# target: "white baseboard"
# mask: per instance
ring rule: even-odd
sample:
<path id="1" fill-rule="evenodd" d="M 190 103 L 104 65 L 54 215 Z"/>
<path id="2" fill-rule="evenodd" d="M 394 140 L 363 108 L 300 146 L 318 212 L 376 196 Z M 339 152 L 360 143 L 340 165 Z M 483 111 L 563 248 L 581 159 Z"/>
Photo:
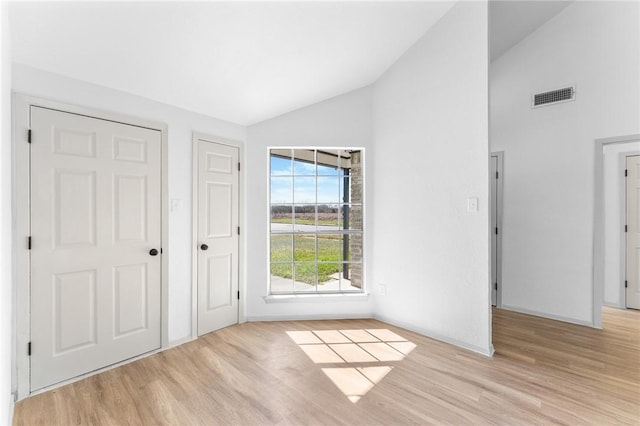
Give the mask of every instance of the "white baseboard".
<path id="1" fill-rule="evenodd" d="M 316 320 L 328 320 L 351 319 L 369 319 L 373 318 L 373 314 L 320 314 L 310 315 L 277 315 L 255 316 L 250 316 L 246 317 L 247 322 L 277 321 L 293 321 Z"/>
<path id="2" fill-rule="evenodd" d="M 616 304 L 607 302 L 603 302 L 603 306 L 605 306 L 613 308 L 622 309 L 626 309 L 626 306 L 623 306 L 619 304 Z"/>
<path id="3" fill-rule="evenodd" d="M 595 328 L 592 321 L 587 321 L 574 318 L 561 316 L 533 310 L 503 304 L 500 309 L 503 309 L 520 313 L 531 315 L 564 322 L 585 326 Z"/>
<path id="4" fill-rule="evenodd" d="M 197 335 L 195 338 L 190 335 L 185 336 L 185 337 L 169 342 L 167 346 L 160 349 L 163 351 L 189 342 L 197 339 Z"/>
<path id="5" fill-rule="evenodd" d="M 395 326 L 400 327 L 427 337 L 468 350 L 475 352 L 488 357 L 493 356 L 494 352 L 493 344 L 488 350 L 459 340 L 448 337 L 424 328 L 414 326 L 414 325 L 399 321 L 383 315 L 379 315 L 375 314 L 373 317 L 378 320 Z"/>

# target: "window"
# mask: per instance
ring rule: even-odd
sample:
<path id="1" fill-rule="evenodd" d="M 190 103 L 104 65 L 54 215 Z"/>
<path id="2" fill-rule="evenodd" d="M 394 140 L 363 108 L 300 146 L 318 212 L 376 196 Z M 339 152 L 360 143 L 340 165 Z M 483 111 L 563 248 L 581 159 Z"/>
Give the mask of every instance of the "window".
<path id="1" fill-rule="evenodd" d="M 270 160 L 270 236 L 270 294 L 319 293 L 363 292 L 363 149 L 292 149 L 274 148 L 269 150 Z"/>

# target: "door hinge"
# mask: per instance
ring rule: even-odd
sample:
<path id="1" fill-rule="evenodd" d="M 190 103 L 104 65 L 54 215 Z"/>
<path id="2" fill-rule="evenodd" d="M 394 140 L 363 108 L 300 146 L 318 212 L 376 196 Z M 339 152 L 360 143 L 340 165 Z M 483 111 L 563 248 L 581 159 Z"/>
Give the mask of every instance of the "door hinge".
<path id="1" fill-rule="evenodd" d="M 240 226 L 238 226 L 237 229 L 237 234 L 240 235 L 241 231 L 240 230 Z"/>
<path id="2" fill-rule="evenodd" d="M 626 279 L 624 283 L 625 283 L 625 288 L 629 287 L 628 286 L 628 282 Z"/>
<path id="3" fill-rule="evenodd" d="M 31 143 L 32 141 L 32 130 L 30 129 L 28 129 L 28 133 L 27 138 L 28 143 Z"/>
<path id="4" fill-rule="evenodd" d="M 495 227 L 495 234 L 498 235 L 498 227 Z"/>
<path id="5" fill-rule="evenodd" d="M 498 282 L 494 283 L 494 289 L 497 290 L 498 288 L 498 283 L 496 283 Z"/>
<path id="6" fill-rule="evenodd" d="M 625 225 L 625 229 L 624 227 L 625 230 L 625 233 L 628 232 L 628 225 Z"/>
<path id="7" fill-rule="evenodd" d="M 30 236 L 28 236 L 28 250 L 31 250 L 32 246 L 32 237 Z"/>
<path id="8" fill-rule="evenodd" d="M 242 170 L 241 169 L 241 164 L 242 163 L 238 162 L 237 167 L 238 171 Z"/>
<path id="9" fill-rule="evenodd" d="M 629 176 L 628 175 L 628 171 L 629 170 L 625 169 L 624 174 L 625 177 Z"/>
<path id="10" fill-rule="evenodd" d="M 32 343 L 30 342 L 28 342 L 27 348 L 27 352 L 28 356 L 31 356 L 32 352 Z"/>
<path id="11" fill-rule="evenodd" d="M 160 249 L 160 254 L 164 253 L 163 252 L 163 250 L 161 247 Z"/>
<path id="12" fill-rule="evenodd" d="M 496 179 L 499 179 L 499 173 L 497 170 L 495 174 Z"/>
<path id="13" fill-rule="evenodd" d="M 237 291 L 237 299 L 240 300 L 240 291 Z"/>

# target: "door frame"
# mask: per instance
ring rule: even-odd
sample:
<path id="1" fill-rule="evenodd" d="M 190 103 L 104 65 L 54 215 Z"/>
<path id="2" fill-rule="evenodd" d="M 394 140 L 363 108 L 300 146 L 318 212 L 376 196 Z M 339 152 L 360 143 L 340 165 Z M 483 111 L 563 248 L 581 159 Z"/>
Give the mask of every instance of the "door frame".
<path id="1" fill-rule="evenodd" d="M 595 180 L 594 185 L 594 191 L 593 216 L 594 220 L 593 233 L 593 249 L 592 296 L 593 303 L 592 312 L 592 327 L 602 329 L 602 309 L 604 297 L 604 214 L 604 208 L 603 167 L 604 155 L 603 150 L 605 145 L 626 143 L 640 140 L 640 134 L 629 135 L 597 139 L 595 140 L 594 171 Z M 626 248 L 625 250 L 625 263 L 626 261 Z"/>
<path id="2" fill-rule="evenodd" d="M 240 292 L 240 297 L 238 301 L 238 324 L 246 322 L 245 306 L 246 296 L 244 257 L 244 238 L 245 233 L 244 218 L 244 147 L 242 142 L 198 132 L 193 132 L 192 139 L 192 233 L 192 247 L 191 251 L 192 261 L 192 310 L 191 333 L 192 340 L 198 338 L 198 231 L 198 212 L 199 196 L 198 187 L 199 183 L 198 146 L 199 141 L 230 146 L 238 149 L 238 160 L 242 166 L 238 174 L 238 222 L 241 231 L 238 240 L 238 288 Z"/>
<path id="3" fill-rule="evenodd" d="M 622 307 L 625 309 L 634 309 L 627 306 L 627 289 L 624 284 L 623 279 L 626 281 L 627 277 L 627 260 L 628 256 L 627 249 L 627 234 L 621 227 L 620 232 L 620 266 L 621 272 L 620 288 L 622 299 Z M 622 224 L 627 224 L 627 209 L 628 205 L 627 200 L 627 186 L 629 181 L 626 177 L 622 181 L 622 187 L 623 195 L 621 199 L 620 215 Z M 631 151 L 627 152 L 619 153 L 618 157 L 622 170 L 626 170 L 628 157 L 640 156 L 640 151 Z"/>
<path id="4" fill-rule="evenodd" d="M 502 308 L 502 289 L 503 285 L 502 278 L 502 249 L 503 245 L 502 241 L 503 229 L 503 192 L 504 170 L 504 151 L 490 152 L 490 157 L 497 157 L 497 166 L 496 168 L 499 174 L 496 194 L 497 198 L 496 215 L 497 213 L 496 224 L 498 228 L 498 232 L 496 240 L 497 247 L 496 248 L 497 260 L 496 269 L 497 267 L 496 278 L 498 285 L 496 295 L 496 308 Z M 495 283 L 490 282 L 491 289 Z M 491 223 L 491 218 L 489 218 L 489 223 Z M 490 166 L 488 170 L 492 170 Z M 489 179 L 493 179 L 491 175 Z M 494 230 L 490 230 L 490 232 L 494 232 Z"/>
<path id="5" fill-rule="evenodd" d="M 168 332 L 168 269 L 170 252 L 168 244 L 168 128 L 166 124 L 97 109 L 58 102 L 13 92 L 12 101 L 13 122 L 12 129 L 12 207 L 14 230 L 12 245 L 12 251 L 14 258 L 14 271 L 13 284 L 15 297 L 16 345 L 15 351 L 16 367 L 17 399 L 22 399 L 32 394 L 30 390 L 30 365 L 27 347 L 30 340 L 31 315 L 30 308 L 31 286 L 30 275 L 31 261 L 26 239 L 30 234 L 31 211 L 30 200 L 30 191 L 23 190 L 30 187 L 30 151 L 27 139 L 30 125 L 30 110 L 32 106 L 45 108 L 159 131 L 161 135 L 161 244 L 163 251 L 161 262 L 161 346 L 159 350 L 169 347 Z M 114 366 L 107 366 L 88 374 L 69 379 L 33 393 L 40 393 L 63 385 L 95 373 L 109 369 Z"/>

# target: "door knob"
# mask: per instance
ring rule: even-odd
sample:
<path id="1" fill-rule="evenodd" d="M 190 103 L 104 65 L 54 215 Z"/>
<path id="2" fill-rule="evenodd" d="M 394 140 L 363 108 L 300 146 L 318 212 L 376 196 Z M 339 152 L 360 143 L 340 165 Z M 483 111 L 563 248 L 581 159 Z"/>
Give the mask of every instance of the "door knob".
<path id="1" fill-rule="evenodd" d="M 208 250 L 208 245 L 204 244 L 203 244 L 199 247 L 203 250 Z"/>
<path id="2" fill-rule="evenodd" d="M 158 250 L 154 248 L 150 250 L 149 253 L 152 256 L 156 256 L 158 254 Z"/>

